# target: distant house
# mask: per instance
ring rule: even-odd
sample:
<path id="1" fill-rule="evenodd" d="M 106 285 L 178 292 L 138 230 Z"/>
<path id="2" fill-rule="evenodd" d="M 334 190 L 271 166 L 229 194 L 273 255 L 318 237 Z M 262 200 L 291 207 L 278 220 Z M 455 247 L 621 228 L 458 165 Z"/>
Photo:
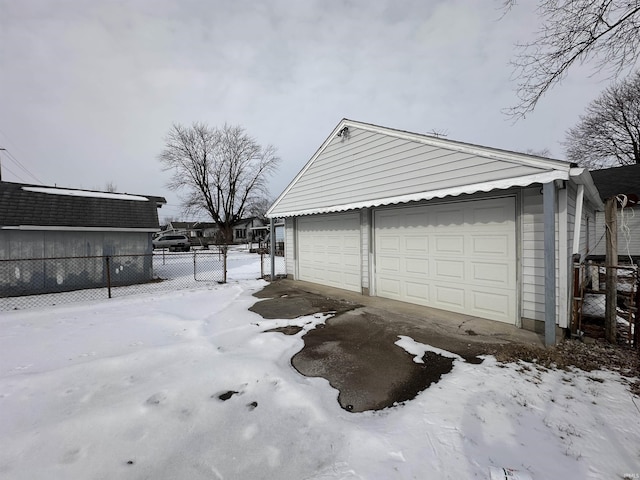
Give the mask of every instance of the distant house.
<path id="1" fill-rule="evenodd" d="M 162 229 L 166 231 L 173 231 L 186 234 L 190 238 L 190 242 L 193 246 L 214 243 L 219 229 L 215 222 L 181 222 L 171 221 Z"/>
<path id="2" fill-rule="evenodd" d="M 114 280 L 126 278 L 127 283 L 136 283 L 152 279 L 151 258 L 139 255 L 152 253 L 152 233 L 159 231 L 157 209 L 167 202 L 163 197 L 124 194 L 5 182 L 0 182 L 0 296 L 62 291 L 104 285 L 105 269 L 104 256 L 113 256 Z M 124 261 L 123 255 L 131 256 Z"/>
<path id="3" fill-rule="evenodd" d="M 627 199 L 627 204 L 622 208 L 618 208 L 618 256 L 623 261 L 630 256 L 636 261 L 640 258 L 640 207 L 629 200 L 637 200 L 640 196 L 640 165 L 629 165 L 618 167 L 591 171 L 592 178 L 603 200 L 616 196 L 620 196 L 621 200 Z M 591 254 L 597 256 L 604 256 L 606 250 L 605 235 L 605 220 L 603 211 L 598 211 L 596 215 L 595 227 L 596 235 L 596 242 L 591 249 Z"/>
<path id="4" fill-rule="evenodd" d="M 233 227 L 233 235 L 234 243 L 245 243 L 259 241 L 264 237 L 264 231 L 265 221 L 257 217 L 252 217 L 240 220 L 240 222 Z"/>
<path id="5" fill-rule="evenodd" d="M 186 234 L 190 239 L 192 245 L 219 243 L 222 241 L 218 234 L 220 230 L 216 223 L 212 222 L 169 222 L 164 229 L 166 231 L 173 231 Z M 265 224 L 264 220 L 257 217 L 249 217 L 251 218 L 241 219 L 233 228 L 233 242 L 237 244 L 259 241 L 265 234 L 261 229 Z"/>

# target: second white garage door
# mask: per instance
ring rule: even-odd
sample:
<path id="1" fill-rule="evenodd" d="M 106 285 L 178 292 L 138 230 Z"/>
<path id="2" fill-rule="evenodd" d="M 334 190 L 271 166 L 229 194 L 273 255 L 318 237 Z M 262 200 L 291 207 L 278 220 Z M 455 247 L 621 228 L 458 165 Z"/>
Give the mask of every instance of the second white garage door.
<path id="1" fill-rule="evenodd" d="M 513 197 L 379 210 L 375 212 L 375 268 L 376 294 L 379 296 L 515 324 L 516 314 L 516 268 L 515 201 Z"/>
<path id="2" fill-rule="evenodd" d="M 333 215 L 320 215 L 298 218 L 297 223 L 298 262 L 299 278 L 303 280 L 353 291 L 361 292 L 360 216 L 358 212 Z"/>

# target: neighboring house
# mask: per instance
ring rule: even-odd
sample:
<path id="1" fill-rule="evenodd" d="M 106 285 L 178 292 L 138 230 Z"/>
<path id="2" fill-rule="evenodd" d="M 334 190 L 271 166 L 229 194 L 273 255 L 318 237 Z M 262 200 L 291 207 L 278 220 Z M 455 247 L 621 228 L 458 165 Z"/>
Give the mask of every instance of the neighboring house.
<path id="1" fill-rule="evenodd" d="M 213 222 L 169 222 L 162 230 L 186 234 L 190 239 L 190 243 L 193 245 L 205 245 L 214 242 L 218 229 L 217 225 Z"/>
<path id="2" fill-rule="evenodd" d="M 215 243 L 220 240 L 218 237 L 219 227 L 213 222 L 171 222 L 163 229 L 169 231 L 173 231 L 186 234 L 191 240 L 192 245 L 197 245 L 203 242 L 210 243 Z M 245 243 L 255 241 L 260 237 L 259 227 L 264 227 L 265 221 L 257 217 L 250 218 L 242 219 L 233 227 L 233 239 L 234 243 Z"/>
<path id="3" fill-rule="evenodd" d="M 620 195 L 622 199 L 630 197 L 637 201 L 640 196 L 640 165 L 631 165 L 591 171 L 592 178 L 603 200 Z M 628 201 L 626 206 L 617 210 L 618 235 L 617 240 L 619 259 L 624 262 L 630 255 L 636 262 L 640 257 L 640 207 Z M 595 229 L 596 233 L 596 242 L 591 248 L 590 254 L 604 257 L 606 249 L 604 211 L 599 211 L 596 215 Z"/>
<path id="4" fill-rule="evenodd" d="M 240 220 L 233 228 L 233 235 L 234 243 L 245 243 L 258 241 L 264 237 L 263 227 L 265 226 L 265 221 L 257 217 L 253 217 Z"/>
<path id="5" fill-rule="evenodd" d="M 572 253 L 585 253 L 588 233 L 583 218 L 604 207 L 588 171 L 562 161 L 464 143 L 344 119 L 338 125 L 267 212 L 269 218 L 286 218 L 286 270 L 291 278 L 503 322 L 536 330 L 546 324 L 568 328 L 570 315 L 570 274 Z M 555 299 L 555 312 L 545 307 Z M 557 228 L 544 230 L 545 220 Z M 545 274 L 556 281 L 545 284 Z"/>
<path id="6" fill-rule="evenodd" d="M 103 259 L 89 259 L 81 257 L 92 257 L 152 254 L 152 233 L 159 230 L 157 209 L 167 202 L 163 197 L 145 196 L 0 182 L 0 274 L 0 295 L 39 293 L 103 286 L 106 273 Z M 129 283 L 152 280 L 151 257 L 130 257 L 124 266 L 115 256 L 112 265 L 114 281 L 125 277 Z M 37 261 L 45 258 L 54 258 L 58 260 Z M 16 259 L 26 260 L 19 263 Z"/>

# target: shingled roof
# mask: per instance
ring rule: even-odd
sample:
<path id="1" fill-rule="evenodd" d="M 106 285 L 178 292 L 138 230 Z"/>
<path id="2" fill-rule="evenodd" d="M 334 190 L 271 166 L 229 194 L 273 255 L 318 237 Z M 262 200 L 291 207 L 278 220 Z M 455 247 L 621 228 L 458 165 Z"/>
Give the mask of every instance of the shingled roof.
<path id="1" fill-rule="evenodd" d="M 25 227 L 31 229 L 35 227 L 60 227 L 60 229 L 133 230 L 155 231 L 159 229 L 157 208 L 167 203 L 163 197 L 134 195 L 23 184 L 8 182 L 0 182 L 0 229 L 7 228 Z"/>
<path id="2" fill-rule="evenodd" d="M 603 200 L 619 194 L 626 194 L 624 195 L 634 194 L 640 196 L 640 164 L 631 165 L 590 171 L 590 173 L 595 184 Z"/>

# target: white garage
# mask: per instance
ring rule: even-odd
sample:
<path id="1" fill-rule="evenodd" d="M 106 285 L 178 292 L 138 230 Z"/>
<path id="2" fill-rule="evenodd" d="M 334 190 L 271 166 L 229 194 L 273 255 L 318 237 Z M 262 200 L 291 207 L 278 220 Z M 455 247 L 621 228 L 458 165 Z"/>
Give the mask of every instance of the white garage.
<path id="1" fill-rule="evenodd" d="M 345 215 L 324 215 L 299 218 L 297 228 L 297 237 L 299 265 L 299 279 L 359 292 L 361 291 L 360 240 L 360 215 L 353 212 Z"/>
<path id="2" fill-rule="evenodd" d="M 580 235 L 587 230 L 582 223 L 603 206 L 589 172 L 563 161 L 465 143 L 343 119 L 266 213 L 271 218 L 285 219 L 286 243 L 286 270 L 288 277 L 362 293 L 537 329 L 553 333 L 556 326 L 567 328 L 570 316 L 572 254 L 583 254 L 588 244 Z"/>
<path id="3" fill-rule="evenodd" d="M 515 197 L 375 210 L 375 292 L 379 296 L 505 322 L 513 323 L 516 312 L 516 256 Z"/>

